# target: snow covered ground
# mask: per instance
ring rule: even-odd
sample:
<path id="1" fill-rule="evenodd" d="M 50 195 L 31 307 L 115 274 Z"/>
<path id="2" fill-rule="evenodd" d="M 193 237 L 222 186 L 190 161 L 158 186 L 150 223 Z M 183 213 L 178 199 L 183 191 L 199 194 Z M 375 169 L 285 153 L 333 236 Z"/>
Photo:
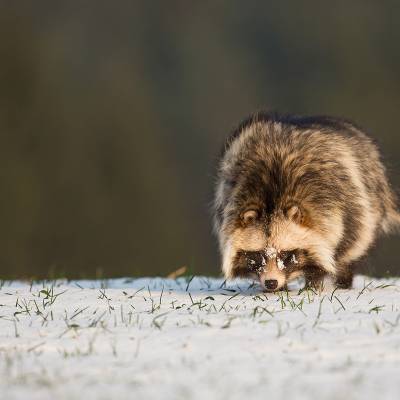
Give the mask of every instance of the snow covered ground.
<path id="1" fill-rule="evenodd" d="M 222 280 L 197 277 L 193 279 L 180 278 L 176 280 L 152 279 L 29 283 L 0 282 L 0 399 L 8 399 L 206 399 L 304 399 L 312 397 L 319 399 L 400 399 L 400 279 L 379 280 L 358 276 L 353 290 L 334 290 L 329 286 L 321 293 L 293 290 L 276 294 L 265 294 L 250 282 L 240 281 L 224 284 Z"/>

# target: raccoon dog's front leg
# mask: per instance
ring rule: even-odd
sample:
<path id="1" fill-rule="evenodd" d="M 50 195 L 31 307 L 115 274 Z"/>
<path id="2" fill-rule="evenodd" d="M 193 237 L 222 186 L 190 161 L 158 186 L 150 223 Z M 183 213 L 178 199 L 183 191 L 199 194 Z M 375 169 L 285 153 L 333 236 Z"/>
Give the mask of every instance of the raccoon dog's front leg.
<path id="1" fill-rule="evenodd" d="M 344 289 L 348 289 L 352 287 L 353 279 L 354 275 L 353 271 L 349 270 L 345 271 L 341 271 L 336 275 L 335 280 L 335 285 L 339 288 Z"/>
<path id="2" fill-rule="evenodd" d="M 321 290 L 323 289 L 323 285 L 324 279 L 327 274 L 326 271 L 314 266 L 310 266 L 305 268 L 304 272 L 305 282 L 305 287 L 308 288 L 313 288 L 317 290 Z"/>

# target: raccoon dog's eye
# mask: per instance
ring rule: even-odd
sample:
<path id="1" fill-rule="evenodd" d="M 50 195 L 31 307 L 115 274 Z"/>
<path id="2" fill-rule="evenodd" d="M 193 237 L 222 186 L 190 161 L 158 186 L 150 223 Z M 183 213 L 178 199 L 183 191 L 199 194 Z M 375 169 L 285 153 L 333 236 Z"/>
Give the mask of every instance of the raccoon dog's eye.
<path id="1" fill-rule="evenodd" d="M 243 221 L 246 225 L 254 223 L 258 217 L 258 212 L 255 210 L 251 209 L 244 212 L 242 216 Z"/>
<path id="2" fill-rule="evenodd" d="M 297 264 L 296 254 L 296 250 L 291 250 L 293 251 L 281 251 L 279 255 L 279 257 L 283 262 L 285 265 L 294 264 L 292 263 Z"/>

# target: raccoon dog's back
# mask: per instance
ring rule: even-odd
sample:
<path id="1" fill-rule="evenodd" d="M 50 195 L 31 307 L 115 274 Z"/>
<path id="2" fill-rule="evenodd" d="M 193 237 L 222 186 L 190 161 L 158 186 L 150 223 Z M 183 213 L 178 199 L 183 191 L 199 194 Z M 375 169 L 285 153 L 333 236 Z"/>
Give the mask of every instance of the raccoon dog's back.
<path id="1" fill-rule="evenodd" d="M 294 221 L 309 232 L 309 237 L 304 233 L 304 248 L 314 255 L 320 268 L 334 275 L 346 274 L 349 266 L 365 254 L 379 233 L 386 232 L 399 225 L 400 218 L 396 208 L 396 198 L 389 185 L 377 146 L 363 131 L 349 121 L 330 117 L 283 116 L 265 113 L 253 116 L 244 121 L 228 140 L 220 160 L 214 206 L 214 223 L 223 258 L 223 271 L 227 277 L 234 276 L 234 261 L 236 253 L 246 246 L 242 214 L 251 204 L 258 209 L 257 217 L 264 222 L 256 226 L 266 245 L 270 239 L 279 242 L 273 235 L 284 235 L 285 226 L 278 217 L 284 215 L 290 219 L 288 212 L 295 205 L 300 209 L 302 217 Z M 293 238 L 297 246 L 301 238 Z M 247 242 L 254 240 L 247 235 Z M 280 223 L 280 228 L 273 227 Z"/>

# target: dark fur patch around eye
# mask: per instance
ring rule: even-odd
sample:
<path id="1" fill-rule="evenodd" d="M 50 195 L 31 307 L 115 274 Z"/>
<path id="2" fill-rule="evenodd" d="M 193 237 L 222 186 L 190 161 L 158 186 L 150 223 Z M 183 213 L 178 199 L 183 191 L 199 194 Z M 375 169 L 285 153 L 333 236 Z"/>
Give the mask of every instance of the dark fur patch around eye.
<path id="1" fill-rule="evenodd" d="M 297 250 L 292 250 L 294 251 L 281 251 L 279 255 L 280 259 L 283 261 L 285 265 L 289 264 L 292 260 L 293 259 L 293 255 L 295 255 L 296 251 Z"/>
<path id="2" fill-rule="evenodd" d="M 251 274 L 259 274 L 263 269 L 265 265 L 265 259 L 262 252 L 258 251 L 239 251 L 236 256 L 233 263 L 234 265 L 234 276 L 247 276 Z"/>

